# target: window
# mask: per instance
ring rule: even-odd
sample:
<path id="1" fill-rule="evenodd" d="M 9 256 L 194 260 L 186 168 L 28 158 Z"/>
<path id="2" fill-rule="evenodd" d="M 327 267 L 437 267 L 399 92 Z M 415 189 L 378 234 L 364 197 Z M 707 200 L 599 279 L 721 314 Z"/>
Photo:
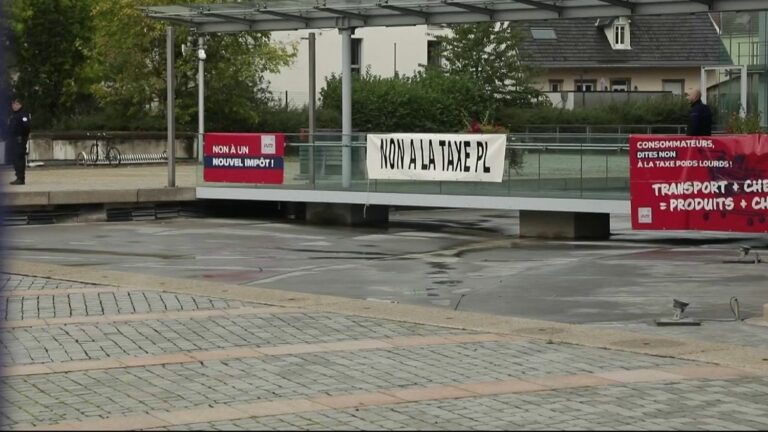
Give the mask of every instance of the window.
<path id="1" fill-rule="evenodd" d="M 442 44 L 440 41 L 430 40 L 427 43 L 427 64 L 432 67 L 441 67 L 442 63 Z"/>
<path id="2" fill-rule="evenodd" d="M 674 95 L 682 95 L 684 87 L 684 80 L 680 79 L 675 80 L 662 80 L 662 90 L 671 92 Z"/>
<path id="3" fill-rule="evenodd" d="M 559 92 L 563 91 L 563 80 L 549 80 L 549 91 L 554 92 Z"/>
<path id="4" fill-rule="evenodd" d="M 351 69 L 353 74 L 360 74 L 361 70 L 362 44 L 362 38 L 351 38 Z"/>
<path id="5" fill-rule="evenodd" d="M 631 49 L 630 38 L 630 20 L 626 17 L 620 17 L 615 19 L 610 27 L 606 25 L 605 32 L 613 49 Z"/>
<path id="6" fill-rule="evenodd" d="M 623 79 L 611 79 L 610 86 L 610 90 L 614 92 L 624 92 L 629 91 L 631 87 L 629 79 L 621 78 Z"/>
<path id="7" fill-rule="evenodd" d="M 618 46 L 622 46 L 626 44 L 626 29 L 627 31 L 626 25 L 616 25 L 614 28 L 614 45 Z"/>
<path id="8" fill-rule="evenodd" d="M 533 39 L 540 40 L 556 40 L 557 38 L 555 31 L 551 28 L 531 28 L 531 34 Z"/>
<path id="9" fill-rule="evenodd" d="M 577 92 L 588 92 L 595 91 L 596 85 L 596 80 L 575 80 L 575 88 Z"/>

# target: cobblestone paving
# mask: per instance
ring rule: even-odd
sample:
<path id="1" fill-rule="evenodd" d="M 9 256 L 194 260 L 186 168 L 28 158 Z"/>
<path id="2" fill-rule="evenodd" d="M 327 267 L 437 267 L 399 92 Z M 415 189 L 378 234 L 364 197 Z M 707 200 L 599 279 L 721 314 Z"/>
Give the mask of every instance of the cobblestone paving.
<path id="1" fill-rule="evenodd" d="M 46 278 L 27 276 L 15 275 L 4 273 L 0 273 L 0 292 L 6 293 L 10 291 L 23 290 L 38 290 L 61 289 L 76 289 L 100 287 L 100 285 L 86 284 L 78 282 L 59 280 Z"/>
<path id="2" fill-rule="evenodd" d="M 403 404 L 334 411 L 328 411 L 186 425 L 162 430 L 442 430 L 764 430 L 768 424 L 768 410 L 766 406 L 768 390 L 768 378 L 723 381 L 714 380 L 680 383 L 646 384 L 566 390 L 528 394 Z"/>
<path id="3" fill-rule="evenodd" d="M 59 295 L 0 297 L 0 316 L 7 320 L 16 320 L 108 315 L 152 312 L 224 309 L 243 307 L 243 302 L 169 293 L 135 291 L 133 292 L 74 293 Z"/>
<path id="4" fill-rule="evenodd" d="M 423 386 L 461 382 L 484 382 L 553 374 L 562 375 L 686 365 L 691 363 L 674 359 L 650 357 L 568 345 L 553 346 L 537 342 L 506 342 L 445 345 L 384 350 L 371 350 L 282 356 L 168 365 L 161 367 L 143 367 L 11 378 L 5 381 L 7 396 L 14 407 L 27 413 L 24 420 L 47 423 L 86 418 L 96 412 L 101 416 L 192 407 L 197 405 L 253 402 L 263 400 L 307 398 L 320 395 L 337 395 L 388 388 Z M 104 395 L 112 393 L 120 395 L 119 403 L 109 403 Z M 93 402 L 102 400 L 102 406 L 96 408 Z M 39 389 L 45 389 L 46 395 L 39 395 Z M 55 414 L 53 407 L 65 414 Z"/>
<path id="5" fill-rule="evenodd" d="M 409 335 L 428 335 L 457 334 L 461 331 L 398 322 L 322 313 L 312 314 L 291 313 L 274 315 L 245 315 L 233 317 L 216 317 L 203 319 L 148 320 L 150 321 L 92 325 L 80 324 L 25 328 L 0 332 L 0 356 L 14 364 L 42 363 L 168 353 L 245 346 L 256 347 L 303 343 L 329 342 L 342 340 L 380 338 Z"/>
<path id="6" fill-rule="evenodd" d="M 683 360 L 532 340 L 484 342 L 445 342 L 388 348 L 347 345 L 331 352 L 313 351 L 297 354 L 276 353 L 219 360 L 175 362 L 163 359 L 160 365 L 124 367 L 118 363 L 99 369 L 0 377 L 1 398 L 0 429 L 27 429 L 34 426 L 119 419 L 145 413 L 153 420 L 173 418 L 163 430 L 260 430 L 271 429 L 406 430 L 597 429 L 689 430 L 768 429 L 768 377 L 717 379 L 676 378 L 662 382 L 625 384 L 616 381 L 594 380 L 588 387 L 542 391 L 540 385 L 522 393 L 447 399 L 441 396 L 420 396 L 419 402 L 381 402 L 358 408 L 291 410 L 289 414 L 254 417 L 235 410 L 205 411 L 264 402 L 306 401 L 321 396 L 372 395 L 395 389 L 457 389 L 456 385 L 568 376 L 588 377 L 615 371 L 658 371 L 707 365 Z M 318 343 L 373 340 L 402 336 L 439 336 L 472 334 L 461 330 L 342 314 L 284 312 L 228 316 L 191 316 L 187 318 L 38 325 L 4 329 L 1 333 L 0 353 L 6 365 L 52 365 L 79 360 L 129 358 L 240 347 L 311 346 Z M 117 315 L 255 306 L 251 303 L 144 290 L 34 296 L 33 290 L 110 288 L 110 287 L 0 274 L 3 292 L 28 290 L 32 295 L 6 302 L 6 320 L 58 317 L 102 316 L 105 320 Z M 180 410 L 186 409 L 215 421 L 188 420 Z M 67 308 L 55 309 L 58 298 L 67 299 Z"/>

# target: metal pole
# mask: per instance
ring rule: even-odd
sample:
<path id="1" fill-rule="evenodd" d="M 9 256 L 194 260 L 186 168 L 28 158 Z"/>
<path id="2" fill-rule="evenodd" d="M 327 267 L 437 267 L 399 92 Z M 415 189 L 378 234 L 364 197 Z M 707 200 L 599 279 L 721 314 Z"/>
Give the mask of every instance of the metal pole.
<path id="1" fill-rule="evenodd" d="M 393 69 L 394 76 L 398 76 L 397 67 L 397 44 L 395 41 L 394 46 L 393 61 L 394 67 L 394 71 Z"/>
<path id="2" fill-rule="evenodd" d="M 740 101 L 741 99 L 740 117 L 745 118 L 747 114 L 747 102 L 748 85 L 747 66 L 742 65 L 740 69 L 741 69 L 740 89 L 741 94 Z"/>
<path id="3" fill-rule="evenodd" d="M 166 108 L 167 114 L 167 144 L 168 166 L 168 187 L 175 187 L 175 110 L 175 57 L 174 46 L 175 32 L 173 27 L 169 26 L 166 32 L 166 54 L 167 62 L 166 66 L 167 74 L 167 104 Z"/>
<path id="4" fill-rule="evenodd" d="M 198 39 L 198 159 L 201 163 L 204 159 L 203 158 L 204 132 L 205 134 L 204 119 L 205 112 L 204 97 L 205 93 L 204 68 L 205 55 L 204 46 L 204 39 L 201 35 Z"/>
<path id="5" fill-rule="evenodd" d="M 308 105 L 309 117 L 308 121 L 309 127 L 309 170 L 310 184 L 315 184 L 315 176 L 314 172 L 315 168 L 314 158 L 315 148 L 315 115 L 316 93 L 316 38 L 314 32 L 310 32 L 308 36 L 309 48 L 309 94 Z"/>
<path id="6" fill-rule="evenodd" d="M 699 86 L 701 94 L 701 101 L 706 104 L 707 102 L 707 82 L 706 71 L 705 67 L 701 67 L 700 80 L 700 84 Z"/>
<path id="7" fill-rule="evenodd" d="M 351 43 L 352 29 L 348 28 L 339 30 L 342 37 L 342 144 L 342 188 L 349 188 L 351 183 L 351 143 L 352 121 L 352 80 L 351 57 Z"/>

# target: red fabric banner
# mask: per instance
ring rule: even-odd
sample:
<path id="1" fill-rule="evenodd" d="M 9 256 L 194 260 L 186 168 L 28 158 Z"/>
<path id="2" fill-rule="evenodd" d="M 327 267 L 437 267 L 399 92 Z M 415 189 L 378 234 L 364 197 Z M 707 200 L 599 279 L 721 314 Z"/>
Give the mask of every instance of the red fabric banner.
<path id="1" fill-rule="evenodd" d="M 632 135 L 630 139 L 630 186 L 633 229 L 646 230 L 684 230 L 758 232 L 768 232 L 768 135 L 729 135 L 705 137 L 650 135 Z"/>
<path id="2" fill-rule="evenodd" d="M 204 162 L 203 179 L 207 182 L 249 183 L 260 184 L 282 184 L 284 176 L 284 158 L 285 136 L 281 133 L 205 133 L 204 138 L 204 146 L 203 150 Z"/>

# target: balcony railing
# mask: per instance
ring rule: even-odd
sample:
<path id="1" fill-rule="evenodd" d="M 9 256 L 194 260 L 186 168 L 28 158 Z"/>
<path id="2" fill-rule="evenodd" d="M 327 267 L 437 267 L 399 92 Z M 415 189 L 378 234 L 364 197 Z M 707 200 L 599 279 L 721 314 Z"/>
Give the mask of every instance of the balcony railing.
<path id="1" fill-rule="evenodd" d="M 768 42 L 748 41 L 743 42 L 739 42 L 736 47 L 736 51 L 734 54 L 734 63 L 738 65 L 768 67 Z"/>

